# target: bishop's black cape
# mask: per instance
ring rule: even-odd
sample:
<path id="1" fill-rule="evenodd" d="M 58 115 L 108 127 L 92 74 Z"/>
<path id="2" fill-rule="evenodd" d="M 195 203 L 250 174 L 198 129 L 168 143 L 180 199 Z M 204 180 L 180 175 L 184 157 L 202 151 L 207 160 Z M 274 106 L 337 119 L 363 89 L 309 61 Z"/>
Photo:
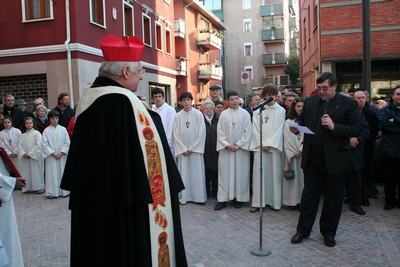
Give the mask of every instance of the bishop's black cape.
<path id="1" fill-rule="evenodd" d="M 71 210 L 71 267 L 94 266 L 151 266 L 151 253 L 148 205 L 152 200 L 143 156 L 136 126 L 134 113 L 130 101 L 126 96 L 119 94 L 109 94 L 100 97 L 85 111 L 77 118 L 62 181 L 60 188 L 71 191 L 69 206 Z M 170 187 L 175 239 L 175 250 L 177 266 L 187 266 L 181 227 L 178 194 L 184 187 L 179 173 L 167 142 L 160 118 L 157 113 L 149 111 L 159 133 L 163 146 L 166 162 Z M 92 87 L 107 86 L 122 86 L 117 83 L 106 78 L 98 77 Z"/>

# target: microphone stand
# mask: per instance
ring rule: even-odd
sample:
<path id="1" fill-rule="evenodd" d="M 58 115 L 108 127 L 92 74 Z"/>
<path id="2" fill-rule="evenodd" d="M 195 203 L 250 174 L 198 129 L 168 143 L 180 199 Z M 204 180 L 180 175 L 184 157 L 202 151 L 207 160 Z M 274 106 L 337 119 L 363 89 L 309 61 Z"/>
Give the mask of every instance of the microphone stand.
<path id="1" fill-rule="evenodd" d="M 262 136 L 263 138 L 262 132 L 263 118 L 262 113 L 264 109 L 264 105 L 259 108 L 259 117 L 260 139 L 260 145 L 259 149 L 260 153 L 260 169 L 259 167 L 260 175 L 260 194 L 259 227 L 259 247 L 254 249 L 250 250 L 250 253 L 253 255 L 262 257 L 271 255 L 271 251 L 263 248 L 263 241 L 262 237 L 263 229 L 262 227 L 263 223 L 263 162 L 262 158 L 263 148 Z"/>

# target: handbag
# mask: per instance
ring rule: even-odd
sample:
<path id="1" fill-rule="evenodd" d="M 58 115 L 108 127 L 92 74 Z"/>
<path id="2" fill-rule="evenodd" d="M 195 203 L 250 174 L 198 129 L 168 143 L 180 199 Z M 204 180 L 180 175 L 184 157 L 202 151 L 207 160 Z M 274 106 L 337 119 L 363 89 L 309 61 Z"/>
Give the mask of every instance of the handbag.
<path id="1" fill-rule="evenodd" d="M 295 174 L 294 170 L 291 169 L 291 159 L 289 159 L 286 163 L 287 166 L 286 167 L 283 171 L 283 175 L 286 180 L 293 180 L 295 178 Z"/>

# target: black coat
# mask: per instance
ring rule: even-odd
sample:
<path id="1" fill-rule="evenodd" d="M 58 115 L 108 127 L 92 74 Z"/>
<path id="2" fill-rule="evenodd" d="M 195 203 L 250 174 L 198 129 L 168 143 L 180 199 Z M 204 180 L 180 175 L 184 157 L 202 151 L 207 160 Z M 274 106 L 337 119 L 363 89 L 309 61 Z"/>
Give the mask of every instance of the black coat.
<path id="1" fill-rule="evenodd" d="M 334 122 L 334 130 L 322 129 L 322 141 L 324 162 L 327 171 L 329 175 L 337 175 L 352 171 L 351 170 L 351 148 L 349 144 L 350 137 L 355 136 L 359 136 L 361 129 L 361 112 L 353 99 L 339 94 L 336 94 L 334 98 L 331 99 L 327 105 L 326 111 Z M 298 123 L 301 125 L 306 126 L 315 132 L 315 126 L 320 120 L 320 118 L 317 111 L 320 103 L 320 99 L 319 95 L 314 95 L 305 99 L 302 112 L 298 118 Z M 311 147 L 311 135 L 306 134 L 304 138 L 302 158 L 302 169 L 307 165 Z"/>
<path id="2" fill-rule="evenodd" d="M 380 143 L 379 150 L 381 155 L 390 157 L 394 157 L 399 158 L 400 156 L 400 107 L 396 107 L 392 100 L 389 105 L 380 110 L 379 115 L 380 124 L 382 132 L 382 137 Z"/>
<path id="3" fill-rule="evenodd" d="M 355 172 L 359 172 L 363 170 L 364 168 L 364 152 L 365 146 L 370 134 L 370 131 L 368 123 L 363 114 L 361 117 L 362 129 L 360 134 L 357 138 L 359 142 L 359 143 L 356 147 L 352 149 L 352 170 Z"/>
<path id="4" fill-rule="evenodd" d="M 211 121 L 211 125 L 208 121 L 204 116 L 204 119 L 206 127 L 206 137 L 204 153 L 204 157 L 205 171 L 209 170 L 218 171 L 218 153 L 216 148 L 217 144 L 217 126 L 219 118 L 219 114 L 214 113 L 214 115 Z"/>
<path id="5" fill-rule="evenodd" d="M 77 118 L 61 186 L 61 188 L 71 191 L 69 207 L 71 211 L 71 266 L 151 266 L 151 258 L 148 205 L 152 200 L 146 170 L 131 103 L 126 96 L 118 94 L 109 94 L 100 97 L 85 111 Z M 178 170 L 169 148 L 162 125 L 160 117 L 154 112 L 149 111 L 159 133 L 165 153 L 170 189 L 175 239 L 175 249 L 177 266 L 187 266 L 180 221 L 178 194 L 184 187 Z M 96 86 L 106 85 L 120 86 L 109 79 L 96 79 Z M 109 106 L 113 107 L 113 112 L 109 112 Z"/>
<path id="6" fill-rule="evenodd" d="M 66 128 L 68 127 L 69 122 L 71 119 L 75 114 L 75 111 L 69 106 L 65 108 L 67 109 L 61 110 L 58 106 L 53 109 L 59 113 L 59 125 L 60 125 Z"/>
<path id="7" fill-rule="evenodd" d="M 366 142 L 366 150 L 369 151 L 373 152 L 374 147 L 376 142 L 376 140 L 379 130 L 379 121 L 378 114 L 379 110 L 372 105 L 371 105 L 367 103 L 364 107 L 362 111 L 363 114 L 368 123 L 369 127 L 370 133 L 369 137 Z"/>
<path id="8" fill-rule="evenodd" d="M 11 118 L 13 125 L 15 128 L 19 128 L 21 130 L 23 129 L 23 125 L 24 113 L 19 109 L 14 106 L 11 108 L 6 107 L 8 106 L 4 106 L 4 110 L 3 112 L 4 116 L 7 116 Z"/>

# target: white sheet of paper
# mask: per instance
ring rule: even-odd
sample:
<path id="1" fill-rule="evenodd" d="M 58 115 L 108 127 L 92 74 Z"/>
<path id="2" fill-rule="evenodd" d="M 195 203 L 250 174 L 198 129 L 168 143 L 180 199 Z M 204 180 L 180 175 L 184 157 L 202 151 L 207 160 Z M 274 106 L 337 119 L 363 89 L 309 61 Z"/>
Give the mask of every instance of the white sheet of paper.
<path id="1" fill-rule="evenodd" d="M 316 134 L 308 128 L 303 126 L 300 126 L 299 124 L 295 122 L 289 121 L 288 123 L 290 128 L 291 127 L 296 128 L 300 133 L 309 134 Z"/>

